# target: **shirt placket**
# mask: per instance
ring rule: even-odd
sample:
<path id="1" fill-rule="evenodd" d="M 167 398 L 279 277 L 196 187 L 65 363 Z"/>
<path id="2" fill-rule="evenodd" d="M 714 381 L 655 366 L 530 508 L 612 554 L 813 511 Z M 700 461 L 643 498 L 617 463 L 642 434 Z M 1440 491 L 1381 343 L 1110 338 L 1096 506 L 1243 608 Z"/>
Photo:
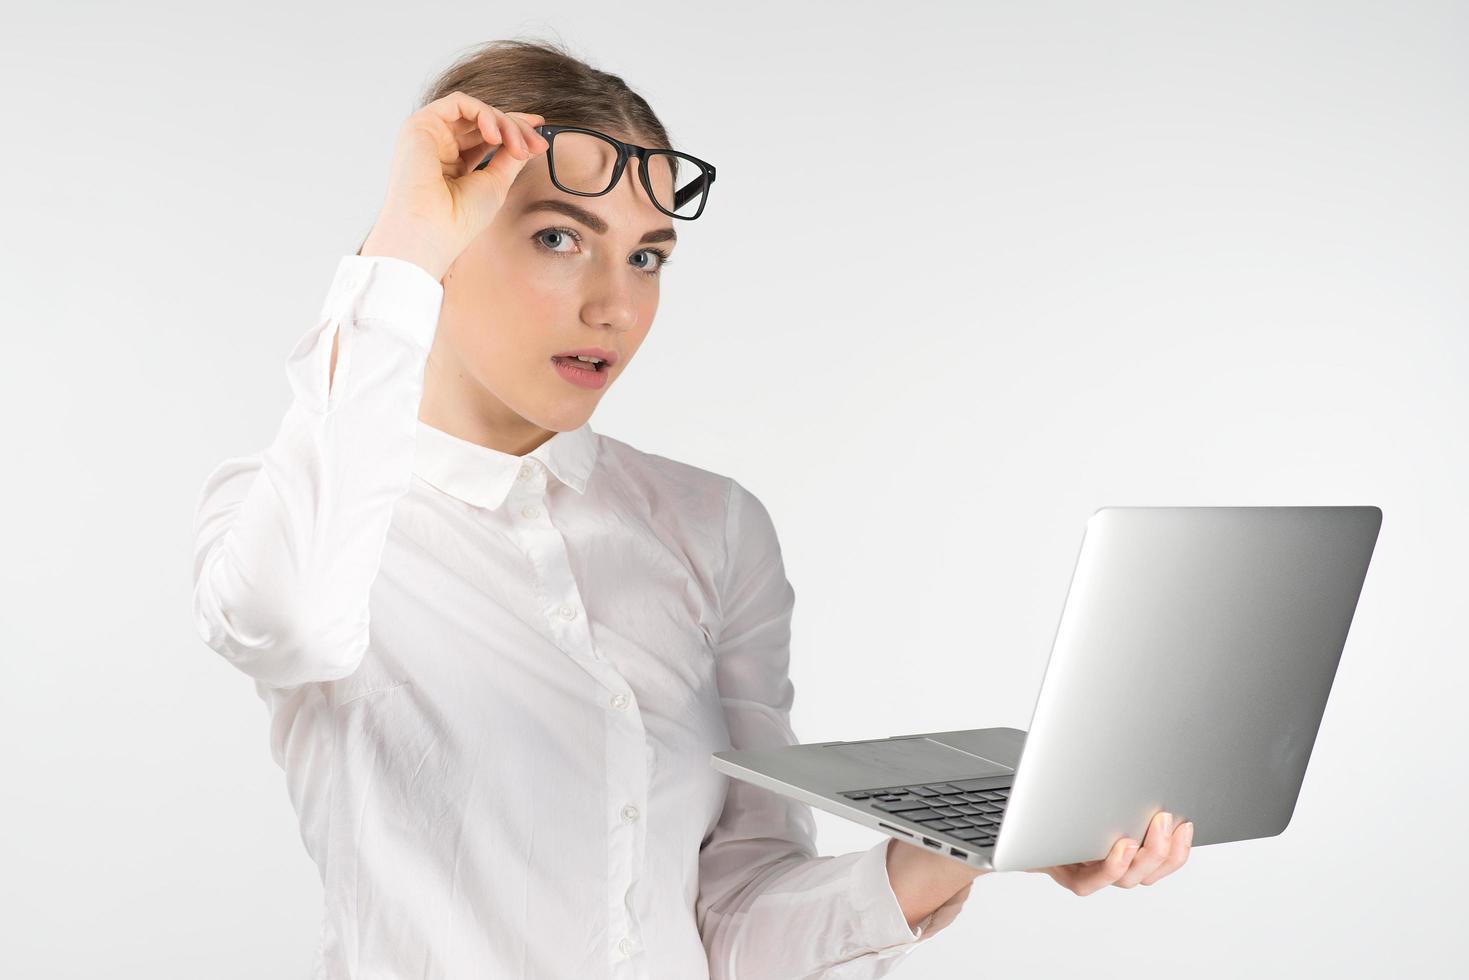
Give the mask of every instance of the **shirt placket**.
<path id="1" fill-rule="evenodd" d="M 606 831 L 608 835 L 608 935 L 611 976 L 625 980 L 649 980 L 642 950 L 643 938 L 636 913 L 635 895 L 645 863 L 645 832 L 649 766 L 646 731 L 633 691 L 624 678 L 594 644 L 580 591 L 573 575 L 564 539 L 550 515 L 546 468 L 537 460 L 528 457 L 522 464 L 506 502 L 512 522 L 539 575 L 544 616 L 555 643 L 601 684 L 600 707 L 604 718 Z"/>

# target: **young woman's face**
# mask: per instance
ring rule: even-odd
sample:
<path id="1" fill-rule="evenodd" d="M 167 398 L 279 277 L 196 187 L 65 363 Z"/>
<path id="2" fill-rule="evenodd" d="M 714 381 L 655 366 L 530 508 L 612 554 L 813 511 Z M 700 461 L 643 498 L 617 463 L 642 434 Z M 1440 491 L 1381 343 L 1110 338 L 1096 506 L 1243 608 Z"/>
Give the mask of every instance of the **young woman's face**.
<path id="1" fill-rule="evenodd" d="M 662 255 L 674 251 L 673 219 L 656 209 L 641 184 L 638 159 L 630 159 L 616 186 L 604 196 L 586 197 L 561 192 L 551 181 L 545 153 L 528 160 L 492 223 L 455 261 L 445 276 L 443 310 L 431 360 L 432 383 L 456 390 L 435 392 L 436 399 L 481 417 L 514 423 L 500 406 L 539 428 L 562 431 L 580 426 L 628 365 L 647 334 L 658 306 Z M 587 348 L 602 348 L 610 361 L 591 372 L 566 364 L 556 355 Z M 556 146 L 558 175 L 570 174 L 569 144 Z M 672 186 L 666 167 L 653 167 L 649 177 Z M 575 379 L 588 379 L 601 385 L 578 384 Z"/>

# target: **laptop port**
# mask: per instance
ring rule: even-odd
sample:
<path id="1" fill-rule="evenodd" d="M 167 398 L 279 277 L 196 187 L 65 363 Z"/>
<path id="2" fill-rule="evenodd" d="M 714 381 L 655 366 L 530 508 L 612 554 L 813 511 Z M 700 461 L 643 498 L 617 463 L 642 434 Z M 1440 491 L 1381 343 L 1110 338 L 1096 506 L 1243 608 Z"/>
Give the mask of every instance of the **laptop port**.
<path id="1" fill-rule="evenodd" d="M 914 835 L 909 831 L 880 822 L 878 826 L 888 830 L 892 830 L 910 837 Z"/>
<path id="2" fill-rule="evenodd" d="M 922 840 L 925 845 L 941 850 L 944 846 L 938 842 L 923 836 Z"/>
<path id="3" fill-rule="evenodd" d="M 961 850 L 950 846 L 950 854 L 960 858 L 967 859 L 967 854 Z"/>

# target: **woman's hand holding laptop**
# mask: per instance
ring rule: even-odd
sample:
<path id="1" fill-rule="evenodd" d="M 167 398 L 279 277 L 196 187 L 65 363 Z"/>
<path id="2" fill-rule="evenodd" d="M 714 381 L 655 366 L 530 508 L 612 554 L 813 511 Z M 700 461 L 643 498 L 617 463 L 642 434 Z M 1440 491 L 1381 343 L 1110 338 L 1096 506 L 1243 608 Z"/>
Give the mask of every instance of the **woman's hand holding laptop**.
<path id="1" fill-rule="evenodd" d="M 1036 873 L 1047 873 L 1060 884 L 1080 896 L 1088 895 L 1109 885 L 1130 889 L 1138 884 L 1151 885 L 1181 867 L 1189 857 L 1193 834 L 1193 821 L 1187 821 L 1175 827 L 1172 813 L 1159 811 L 1152 817 L 1141 845 L 1127 837 L 1118 838 L 1105 859 L 1032 869 Z M 947 865 L 956 863 L 942 858 Z"/>
<path id="2" fill-rule="evenodd" d="M 1030 869 L 1034 873 L 1048 873 L 1056 882 L 1079 896 L 1087 896 L 1111 884 L 1123 888 L 1151 885 L 1182 867 L 1189 857 L 1193 834 L 1192 820 L 1175 826 L 1171 812 L 1159 811 L 1152 817 L 1141 843 L 1126 837 L 1118 838 L 1105 859 Z M 887 867 L 891 885 L 910 926 L 914 925 L 986 871 L 959 863 L 926 848 L 893 839 L 888 848 Z"/>

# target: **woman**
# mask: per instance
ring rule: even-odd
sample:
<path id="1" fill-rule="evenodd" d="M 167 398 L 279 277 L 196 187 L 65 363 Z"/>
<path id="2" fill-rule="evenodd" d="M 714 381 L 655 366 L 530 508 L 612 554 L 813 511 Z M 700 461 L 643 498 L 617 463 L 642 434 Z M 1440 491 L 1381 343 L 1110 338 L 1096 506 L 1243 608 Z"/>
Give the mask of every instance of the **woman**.
<path id="1" fill-rule="evenodd" d="M 294 399 L 273 442 L 259 455 L 225 460 L 205 481 L 196 519 L 195 620 L 207 643 L 252 678 L 271 711 L 271 744 L 325 887 L 319 977 L 875 977 L 954 919 L 976 871 L 893 839 L 841 856 L 816 856 L 810 808 L 715 773 L 712 751 L 793 742 L 788 654 L 793 597 L 771 519 L 759 500 L 735 480 L 639 450 L 591 430 L 587 419 L 648 336 L 678 221 L 702 209 L 714 172 L 700 161 L 631 156 L 617 174 L 615 143 L 538 126 L 579 126 L 638 147 L 669 148 L 668 134 L 646 103 L 620 80 L 548 45 L 515 41 L 490 43 L 447 70 L 399 132 L 385 204 L 360 251 L 342 259 L 320 318 L 287 360 Z M 1186 860 L 1190 837 L 1157 817 L 1141 847 L 1122 839 L 1106 861 L 1044 870 L 1076 893 L 1156 881 Z"/>

